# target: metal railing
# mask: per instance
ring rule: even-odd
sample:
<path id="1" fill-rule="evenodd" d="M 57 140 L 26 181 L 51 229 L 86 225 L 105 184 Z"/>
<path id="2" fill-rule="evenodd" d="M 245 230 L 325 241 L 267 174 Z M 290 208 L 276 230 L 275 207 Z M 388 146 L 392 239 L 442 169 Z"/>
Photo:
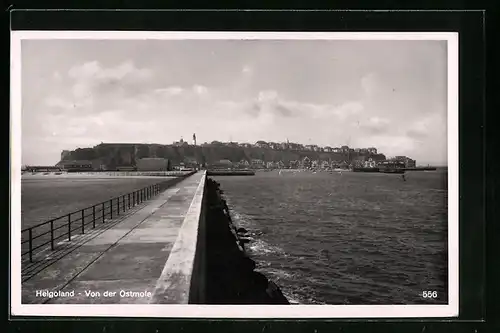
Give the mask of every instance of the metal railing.
<path id="1" fill-rule="evenodd" d="M 21 257 L 29 256 L 29 261 L 33 263 L 33 256 L 37 250 L 42 251 L 50 243 L 50 250 L 53 251 L 57 248 L 57 243 L 63 240 L 71 241 L 71 238 L 77 234 L 85 234 L 85 232 L 96 228 L 99 223 L 104 223 L 124 213 L 131 208 L 138 205 L 162 192 L 169 187 L 174 185 L 195 172 L 190 173 L 152 185 L 137 190 L 99 203 L 94 205 L 33 226 L 22 230 L 21 233 Z"/>

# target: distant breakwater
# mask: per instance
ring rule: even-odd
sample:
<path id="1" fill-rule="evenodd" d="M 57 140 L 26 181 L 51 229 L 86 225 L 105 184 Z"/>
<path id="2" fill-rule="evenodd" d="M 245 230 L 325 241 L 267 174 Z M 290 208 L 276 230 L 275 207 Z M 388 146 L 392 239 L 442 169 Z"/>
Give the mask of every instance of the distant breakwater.
<path id="1" fill-rule="evenodd" d="M 145 176 L 152 177 L 150 176 L 167 177 L 182 177 L 194 173 L 194 171 L 91 171 L 69 172 L 64 171 L 60 172 L 31 172 L 26 171 L 22 172 L 23 176 L 40 175 L 49 176 L 69 176 L 73 177 L 94 176 L 102 176 L 123 177 L 130 176 L 134 177 L 139 176 Z"/>
<path id="2" fill-rule="evenodd" d="M 211 304 L 290 304 L 277 285 L 262 274 L 255 271 L 256 263 L 245 253 L 245 245 L 250 239 L 243 237 L 246 231 L 242 228 L 238 228 L 232 222 L 227 204 L 219 183 L 207 177 L 206 186 L 207 194 L 206 253 L 207 262 L 206 287 L 206 303 Z"/>
<path id="3" fill-rule="evenodd" d="M 207 170 L 207 176 L 251 176 L 255 175 L 255 171 L 251 170 Z"/>

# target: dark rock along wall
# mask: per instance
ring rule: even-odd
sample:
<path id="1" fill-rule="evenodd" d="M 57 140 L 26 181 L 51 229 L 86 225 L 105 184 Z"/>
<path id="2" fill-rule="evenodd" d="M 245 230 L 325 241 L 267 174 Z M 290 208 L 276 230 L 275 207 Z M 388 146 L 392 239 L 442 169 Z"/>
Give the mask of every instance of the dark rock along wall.
<path id="1" fill-rule="evenodd" d="M 238 231 L 231 221 L 229 210 L 220 190 L 220 184 L 207 177 L 207 190 L 206 243 L 206 304 L 290 304 L 275 283 L 267 279 L 263 274 L 254 271 L 256 263 L 246 255 L 242 246 L 244 239 L 238 235 Z"/>

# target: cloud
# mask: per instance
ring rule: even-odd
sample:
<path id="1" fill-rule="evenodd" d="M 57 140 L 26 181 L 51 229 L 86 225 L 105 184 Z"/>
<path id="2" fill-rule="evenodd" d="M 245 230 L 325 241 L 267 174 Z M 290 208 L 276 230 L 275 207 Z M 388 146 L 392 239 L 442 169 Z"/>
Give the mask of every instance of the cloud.
<path id="1" fill-rule="evenodd" d="M 415 139 L 422 140 L 434 135 L 438 134 L 442 136 L 446 136 L 446 131 L 447 125 L 445 120 L 443 116 L 439 113 L 434 113 L 416 121 L 412 123 L 406 133 L 410 137 Z"/>
<path id="2" fill-rule="evenodd" d="M 206 95 L 208 92 L 208 88 L 204 86 L 200 85 L 195 85 L 194 87 L 193 85 L 193 90 L 196 94 L 201 95 Z"/>
<path id="3" fill-rule="evenodd" d="M 363 103 L 356 101 L 350 101 L 336 105 L 303 102 L 283 97 L 275 89 L 256 91 L 253 96 L 228 96 L 227 91 L 233 86 L 209 87 L 201 84 L 161 86 L 149 69 L 137 68 L 131 61 L 107 68 L 98 62 L 92 61 L 72 67 L 64 78 L 67 84 L 54 90 L 44 101 L 43 116 L 44 125 L 31 135 L 26 143 L 33 147 L 42 144 L 48 144 L 59 149 L 72 149 L 71 145 L 75 144 L 87 146 L 103 141 L 150 142 L 167 143 L 163 137 L 167 132 L 169 137 L 183 135 L 183 129 L 191 128 L 212 140 L 214 135 L 213 129 L 217 128 L 222 140 L 227 140 L 228 135 L 252 138 L 258 134 L 264 138 L 275 132 L 280 139 L 284 135 L 279 128 L 283 126 L 296 132 L 305 126 L 314 129 L 314 122 L 321 121 L 332 122 L 339 126 L 343 122 L 364 109 Z M 248 74 L 254 71 L 250 66 L 244 66 L 241 72 Z M 325 135 L 330 135 L 328 130 Z"/>
<path id="4" fill-rule="evenodd" d="M 347 102 L 339 105 L 321 104 L 308 103 L 285 99 L 280 96 L 276 91 L 268 90 L 259 92 L 256 99 L 254 100 L 251 108 L 247 110 L 250 115 L 258 116 L 261 112 L 265 112 L 285 117 L 303 117 L 315 119 L 331 119 L 344 120 L 351 116 L 360 113 L 364 108 L 362 102 Z"/>
<path id="5" fill-rule="evenodd" d="M 370 134 L 380 134 L 388 132 L 390 128 L 391 121 L 388 119 L 376 116 L 372 116 L 366 121 L 357 121 L 356 123 L 360 129 L 361 129 Z"/>
<path id="6" fill-rule="evenodd" d="M 68 70 L 68 77 L 71 81 L 71 95 L 73 100 L 80 104 L 93 105 L 96 99 L 111 96 L 118 97 L 122 95 L 128 95 L 137 93 L 145 89 L 151 88 L 143 84 L 153 77 L 153 72 L 146 68 L 138 68 L 130 61 L 124 62 L 114 67 L 104 68 L 98 61 L 91 61 L 80 65 L 74 66 Z"/>
<path id="7" fill-rule="evenodd" d="M 182 94 L 184 91 L 183 87 L 173 86 L 171 87 L 155 89 L 154 92 L 158 94 L 177 95 Z"/>
<path id="8" fill-rule="evenodd" d="M 68 76 L 78 81 L 84 81 L 95 80 L 99 81 L 112 80 L 121 80 L 125 79 L 134 80 L 143 80 L 151 78 L 153 73 L 148 69 L 142 69 L 136 68 L 132 61 L 128 61 L 124 62 L 114 67 L 104 68 L 96 60 L 91 62 L 87 62 L 81 65 L 75 66 L 70 69 L 68 73 Z"/>

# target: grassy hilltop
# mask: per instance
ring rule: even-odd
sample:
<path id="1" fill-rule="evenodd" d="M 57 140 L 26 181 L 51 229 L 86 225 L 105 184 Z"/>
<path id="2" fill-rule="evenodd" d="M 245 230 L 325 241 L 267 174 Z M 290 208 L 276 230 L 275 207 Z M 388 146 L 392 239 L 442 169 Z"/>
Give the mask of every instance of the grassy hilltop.
<path id="1" fill-rule="evenodd" d="M 352 160 L 362 155 L 358 153 L 344 154 L 338 153 L 306 151 L 282 150 L 275 150 L 267 148 L 230 146 L 218 145 L 197 146 L 191 145 L 180 146 L 151 144 L 101 144 L 92 148 L 79 148 L 66 154 L 62 160 L 84 160 L 97 161 L 110 167 L 131 165 L 135 165 L 137 159 L 148 157 L 156 157 L 170 159 L 173 165 L 188 161 L 196 161 L 200 163 L 214 163 L 224 159 L 234 162 L 238 162 L 244 160 L 260 159 L 266 161 L 283 161 L 286 165 L 289 161 L 302 159 L 307 156 L 312 160 L 333 160 L 335 161 Z M 385 160 L 384 154 L 377 154 L 369 156 L 375 160 Z"/>

